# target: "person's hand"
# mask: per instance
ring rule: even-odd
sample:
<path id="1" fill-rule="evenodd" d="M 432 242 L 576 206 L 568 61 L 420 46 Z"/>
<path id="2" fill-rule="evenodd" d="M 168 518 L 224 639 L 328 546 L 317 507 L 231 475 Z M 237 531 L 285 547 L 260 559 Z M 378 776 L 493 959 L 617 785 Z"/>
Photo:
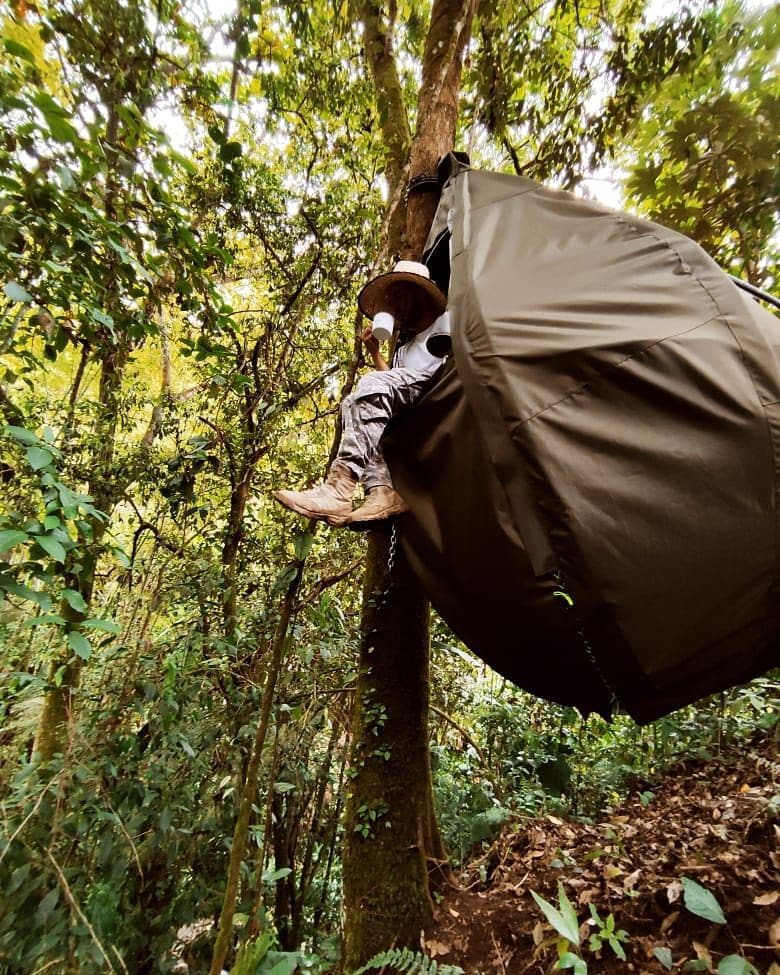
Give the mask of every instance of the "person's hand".
<path id="1" fill-rule="evenodd" d="M 362 340 L 369 355 L 373 358 L 379 354 L 380 347 L 380 343 L 373 334 L 372 327 L 371 325 L 366 325 L 362 334 Z"/>
<path id="2" fill-rule="evenodd" d="M 377 371 L 384 371 L 389 369 L 390 367 L 380 352 L 380 341 L 374 336 L 371 325 L 367 325 L 362 332 L 362 340 L 373 363 L 374 367 Z"/>

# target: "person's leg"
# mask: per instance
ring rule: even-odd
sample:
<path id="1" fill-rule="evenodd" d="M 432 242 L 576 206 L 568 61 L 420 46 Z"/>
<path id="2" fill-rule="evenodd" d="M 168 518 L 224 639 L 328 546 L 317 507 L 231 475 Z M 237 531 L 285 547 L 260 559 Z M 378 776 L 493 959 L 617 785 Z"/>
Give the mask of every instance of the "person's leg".
<path id="1" fill-rule="evenodd" d="M 382 449 L 380 445 L 368 463 L 362 478 L 362 482 L 366 492 L 370 492 L 380 487 L 392 488 L 393 484 L 391 475 L 386 463 Z"/>
<path id="2" fill-rule="evenodd" d="M 381 437 L 389 421 L 395 414 L 413 403 L 430 377 L 410 370 L 397 369 L 367 377 L 368 382 L 358 388 L 348 421 L 358 432 L 355 437 L 362 438 L 363 450 L 360 462 L 364 465 L 361 479 L 366 491 L 366 502 L 345 520 L 331 520 L 331 524 L 346 524 L 351 528 L 359 530 L 370 527 L 372 523 L 394 516 L 408 510 L 402 499 L 394 489 L 391 476 L 381 448 Z M 342 454 L 349 459 L 348 450 Z"/>
<path id="3" fill-rule="evenodd" d="M 334 462 L 329 469 L 324 482 L 304 491 L 279 490 L 273 492 L 274 499 L 289 509 L 310 518 L 329 521 L 331 523 L 341 523 L 352 514 L 352 499 L 359 480 L 348 467 Z"/>
<path id="4" fill-rule="evenodd" d="M 354 392 L 345 398 L 341 408 L 342 436 L 339 450 L 324 484 L 303 492 L 281 491 L 274 492 L 274 497 L 285 506 L 309 517 L 324 519 L 333 525 L 345 525 L 352 517 L 351 499 L 358 481 L 363 481 L 368 492 L 366 504 L 359 510 L 371 520 L 379 520 L 406 509 L 392 487 L 392 482 L 379 446 L 381 437 L 389 421 L 396 411 L 413 402 L 428 377 L 409 370 L 389 370 L 367 374 L 358 384 Z"/>
<path id="5" fill-rule="evenodd" d="M 274 498 L 287 508 L 308 517 L 325 520 L 334 525 L 343 524 L 352 513 L 352 498 L 377 445 L 389 417 L 386 413 L 389 403 L 386 393 L 387 382 L 373 382 L 371 373 L 359 382 L 354 392 L 345 398 L 341 407 L 342 435 L 338 454 L 328 471 L 325 482 L 303 491 L 280 490 L 274 492 Z"/>
<path id="6" fill-rule="evenodd" d="M 393 486 L 391 476 L 380 445 L 365 470 L 362 481 L 366 492 L 365 503 L 343 521 L 339 520 L 338 524 L 344 524 L 355 530 L 363 530 L 371 527 L 373 523 L 398 515 L 409 509 Z"/>

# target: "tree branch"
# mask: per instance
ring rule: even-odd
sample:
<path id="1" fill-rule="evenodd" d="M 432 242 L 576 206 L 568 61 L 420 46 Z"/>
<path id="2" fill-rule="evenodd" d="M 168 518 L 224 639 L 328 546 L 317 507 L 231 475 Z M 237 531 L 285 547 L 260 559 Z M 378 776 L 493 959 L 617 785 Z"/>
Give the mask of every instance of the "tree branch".
<path id="1" fill-rule="evenodd" d="M 364 560 L 362 556 L 351 564 L 343 571 L 319 580 L 311 587 L 311 591 L 303 598 L 299 599 L 296 608 L 296 612 L 303 606 L 309 605 L 313 602 L 326 590 L 342 581 L 352 574 L 358 567 L 362 565 Z"/>
<path id="2" fill-rule="evenodd" d="M 385 150 L 385 173 L 390 190 L 386 215 L 388 233 L 386 239 L 386 253 L 392 254 L 402 251 L 405 217 L 403 189 L 407 180 L 412 141 L 411 130 L 402 87 L 393 51 L 392 23 L 387 31 L 382 29 L 380 4 L 374 0 L 364 0 L 362 9 L 364 52 L 374 83 L 378 112 Z"/>

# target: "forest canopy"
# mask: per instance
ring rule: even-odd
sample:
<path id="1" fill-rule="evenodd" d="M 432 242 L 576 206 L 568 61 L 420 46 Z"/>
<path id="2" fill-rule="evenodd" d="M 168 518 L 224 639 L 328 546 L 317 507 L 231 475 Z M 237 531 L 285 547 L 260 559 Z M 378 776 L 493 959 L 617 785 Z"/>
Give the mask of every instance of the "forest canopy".
<path id="1" fill-rule="evenodd" d="M 180 0 L 16 0 L 0 20 L 0 817 L 0 972 L 119 972 L 335 970 L 343 934 L 341 879 L 396 829 L 400 801 L 377 788 L 358 802 L 361 762 L 392 770 L 401 750 L 386 703 L 363 692 L 366 606 L 382 627 L 393 609 L 361 593 L 367 546 L 362 535 L 319 528 L 274 506 L 272 488 L 320 479 L 338 433 L 338 405 L 366 364 L 355 297 L 363 284 L 410 245 L 404 192 L 428 117 L 424 83 L 438 55 L 451 82 L 454 147 L 468 152 L 475 167 L 528 176 L 584 195 L 595 194 L 689 235 L 728 271 L 770 291 L 778 279 L 779 8 L 724 0 L 678 6 L 634 0 L 528 3 L 237 0 L 233 7 Z M 778 683 L 770 676 L 640 729 L 619 715 L 612 724 L 534 699 L 492 674 L 434 617 L 430 624 L 431 676 L 425 754 L 441 837 L 451 863 L 462 863 L 512 817 L 554 812 L 593 817 L 617 801 L 631 775 L 652 773 L 714 740 L 774 728 Z M 352 968 L 374 954 L 369 937 L 346 950 Z"/>

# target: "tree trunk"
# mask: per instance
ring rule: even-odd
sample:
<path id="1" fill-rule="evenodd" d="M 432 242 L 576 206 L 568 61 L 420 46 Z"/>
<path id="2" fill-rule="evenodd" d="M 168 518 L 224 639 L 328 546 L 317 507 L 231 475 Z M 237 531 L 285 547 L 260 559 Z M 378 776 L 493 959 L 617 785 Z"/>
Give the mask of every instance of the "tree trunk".
<path id="1" fill-rule="evenodd" d="M 429 883 L 432 874 L 440 877 L 445 869 L 444 852 L 434 814 L 428 733 L 429 677 L 429 606 L 397 543 L 398 526 L 384 524 L 373 531 L 369 540 L 363 598 L 360 657 L 352 725 L 351 787 L 347 800 L 344 861 L 344 969 L 355 969 L 390 946 L 418 948 L 422 932 L 431 925 L 433 908 Z M 461 62 L 471 27 L 472 0 L 435 0 L 426 45 L 416 133 L 410 148 L 410 178 L 434 169 L 439 159 L 454 147 Z M 409 124 L 387 114 L 387 107 L 401 104 L 393 89 L 399 79 L 392 63 L 391 35 L 382 33 L 379 5 L 372 0 L 364 5 L 366 55 L 374 78 L 385 140 L 388 175 L 405 172 L 398 164 L 398 147 Z M 405 241 L 389 239 L 385 252 L 419 260 L 438 199 L 437 192 L 413 193 L 408 202 Z M 398 227 L 391 214 L 404 189 L 391 183 L 388 228 Z"/>
<path id="2" fill-rule="evenodd" d="M 431 781 L 427 722 L 429 694 L 428 671 L 429 606 L 405 559 L 397 558 L 391 572 L 388 557 L 394 529 L 385 523 L 371 534 L 364 587 L 360 662 L 353 718 L 353 745 L 345 833 L 344 869 L 345 931 L 345 969 L 355 969 L 381 950 L 393 946 L 418 946 L 421 932 L 432 921 L 432 903 L 428 885 L 425 838 L 432 828 L 429 820 Z"/>
<path id="3" fill-rule="evenodd" d="M 244 534 L 244 516 L 249 495 L 252 476 L 254 472 L 254 462 L 250 460 L 242 463 L 237 473 L 237 480 L 231 491 L 230 508 L 221 557 L 224 588 L 222 602 L 224 635 L 230 642 L 234 639 L 236 628 L 237 600 L 237 560 Z"/>

